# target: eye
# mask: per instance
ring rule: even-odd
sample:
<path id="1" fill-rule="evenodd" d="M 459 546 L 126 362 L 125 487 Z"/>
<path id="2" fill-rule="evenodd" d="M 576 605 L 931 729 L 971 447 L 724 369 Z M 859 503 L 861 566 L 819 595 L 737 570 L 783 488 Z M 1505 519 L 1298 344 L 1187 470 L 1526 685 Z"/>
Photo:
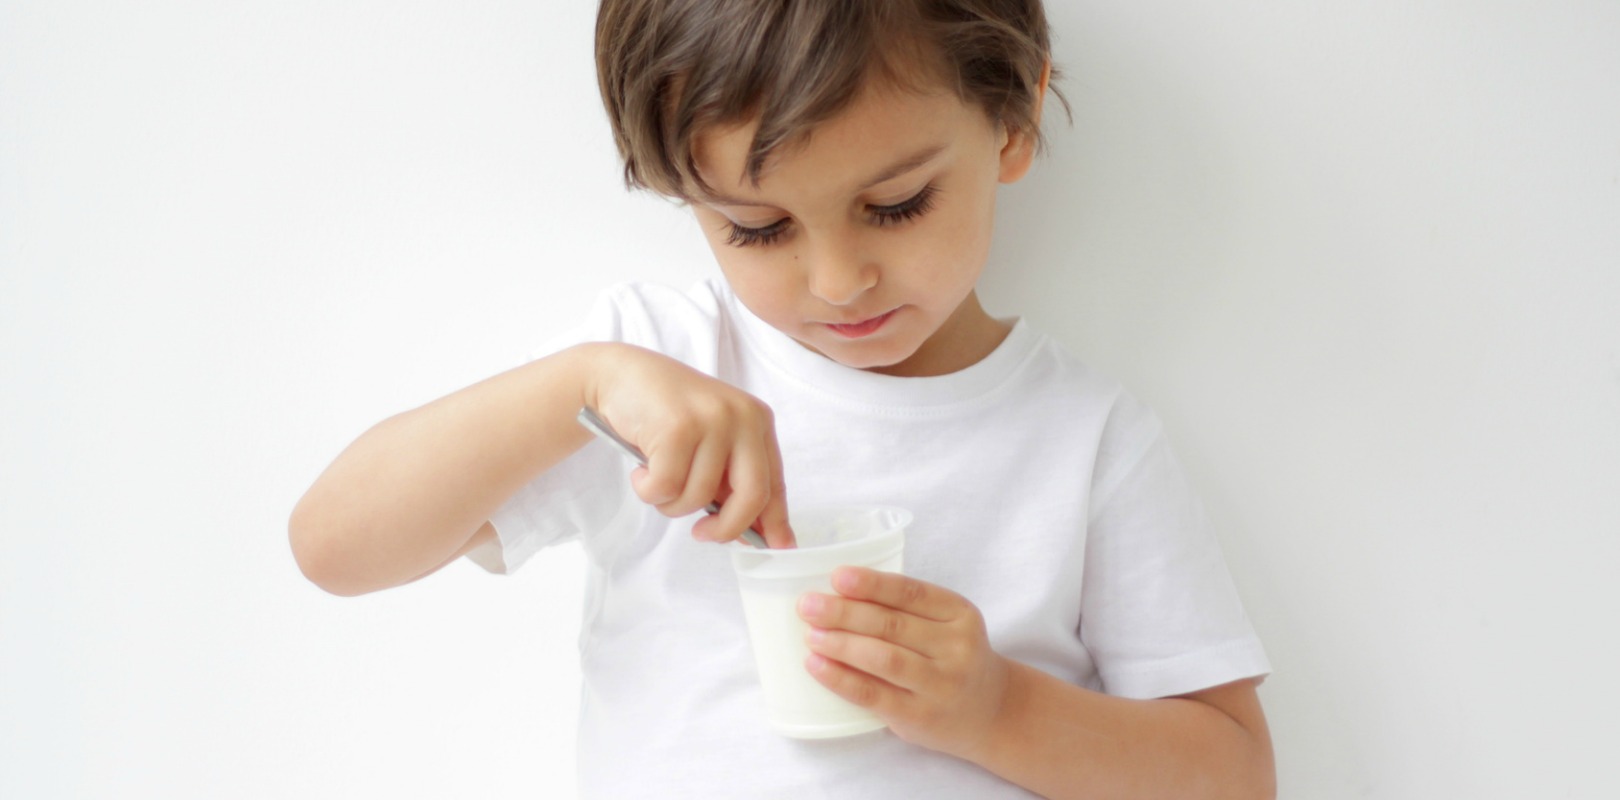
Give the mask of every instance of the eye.
<path id="1" fill-rule="evenodd" d="M 868 213 L 872 222 L 880 227 L 899 224 L 915 219 L 927 213 L 933 208 L 938 192 L 938 188 L 930 184 L 908 199 L 900 203 L 880 206 L 868 206 Z M 790 218 L 784 218 L 769 225 L 761 227 L 749 227 L 729 222 L 721 230 L 727 234 L 726 244 L 734 247 L 765 246 L 773 244 L 789 229 Z"/>
<path id="2" fill-rule="evenodd" d="M 870 212 L 873 222 L 880 226 L 899 224 L 919 217 L 932 209 L 938 192 L 937 188 L 931 184 L 926 186 L 914 196 L 900 203 L 886 206 L 869 206 Z"/>
<path id="3" fill-rule="evenodd" d="M 785 218 L 767 226 L 755 228 L 747 227 L 732 223 L 727 224 L 729 231 L 726 241 L 727 245 L 741 247 L 772 244 L 783 234 L 787 227 L 789 221 Z"/>

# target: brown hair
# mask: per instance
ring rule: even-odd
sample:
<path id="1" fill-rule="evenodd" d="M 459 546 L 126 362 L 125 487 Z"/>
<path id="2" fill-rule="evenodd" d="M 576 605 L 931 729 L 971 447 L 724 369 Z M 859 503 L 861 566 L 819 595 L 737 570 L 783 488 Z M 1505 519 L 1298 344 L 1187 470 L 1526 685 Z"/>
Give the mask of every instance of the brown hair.
<path id="1" fill-rule="evenodd" d="M 748 175 L 756 184 L 770 154 L 845 108 L 872 77 L 912 92 L 947 85 L 965 102 L 977 103 L 990 119 L 1041 138 L 1036 117 L 1043 71 L 1050 63 L 1048 32 L 1040 0 L 602 0 L 596 26 L 596 55 L 599 85 L 624 167 L 625 184 L 688 200 L 692 190 L 708 192 L 695 167 L 692 150 L 696 134 L 711 127 L 759 119 L 747 162 Z"/>

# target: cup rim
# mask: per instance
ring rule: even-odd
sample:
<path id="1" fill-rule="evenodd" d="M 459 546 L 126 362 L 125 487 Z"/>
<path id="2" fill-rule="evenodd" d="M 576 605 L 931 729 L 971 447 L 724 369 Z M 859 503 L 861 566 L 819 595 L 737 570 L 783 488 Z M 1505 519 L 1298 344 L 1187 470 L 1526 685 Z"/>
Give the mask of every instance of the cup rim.
<path id="1" fill-rule="evenodd" d="M 847 504 L 810 507 L 804 513 L 825 513 L 832 514 L 851 511 L 888 513 L 893 515 L 893 523 L 885 530 L 877 534 L 850 540 L 803 547 L 763 550 L 738 541 L 733 543 L 733 557 L 739 567 L 746 562 L 757 564 L 772 563 L 784 566 L 811 560 L 820 561 L 847 552 L 855 552 L 877 548 L 888 551 L 891 540 L 901 540 L 894 543 L 894 547 L 903 547 L 903 534 L 915 518 L 909 509 L 887 504 Z"/>

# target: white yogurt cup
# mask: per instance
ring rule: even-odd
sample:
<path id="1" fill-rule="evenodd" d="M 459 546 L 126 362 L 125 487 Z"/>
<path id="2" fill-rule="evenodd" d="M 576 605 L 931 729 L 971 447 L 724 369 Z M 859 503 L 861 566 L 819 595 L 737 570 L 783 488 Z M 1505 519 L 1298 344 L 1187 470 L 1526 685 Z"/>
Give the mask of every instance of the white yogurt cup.
<path id="1" fill-rule="evenodd" d="M 797 614 L 797 602 L 808 592 L 835 594 L 829 579 L 835 567 L 849 565 L 901 573 L 905 529 L 913 519 L 910 511 L 888 506 L 819 507 L 790 513 L 790 523 L 797 538 L 798 548 L 763 550 L 739 545 L 731 552 L 763 691 L 767 717 L 773 729 L 786 736 L 804 739 L 841 737 L 883 728 L 884 724 L 876 715 L 842 699 L 816 681 L 804 665 L 809 653 L 805 640 L 809 627 Z"/>

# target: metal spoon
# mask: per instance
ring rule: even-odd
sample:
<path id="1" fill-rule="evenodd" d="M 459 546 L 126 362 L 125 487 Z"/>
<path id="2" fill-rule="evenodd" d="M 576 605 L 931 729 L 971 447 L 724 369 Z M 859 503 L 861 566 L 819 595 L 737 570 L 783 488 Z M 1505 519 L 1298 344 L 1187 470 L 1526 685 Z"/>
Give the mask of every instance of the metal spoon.
<path id="1" fill-rule="evenodd" d="M 600 438 L 610 443 L 643 467 L 647 467 L 647 459 L 639 449 L 617 434 L 594 410 L 587 406 L 582 408 L 577 416 L 578 423 Z M 741 537 L 750 544 L 758 548 L 768 548 L 768 544 L 759 533 L 752 529 L 746 529 Z M 708 514 L 718 514 L 721 506 L 716 502 L 711 502 L 705 507 Z"/>

